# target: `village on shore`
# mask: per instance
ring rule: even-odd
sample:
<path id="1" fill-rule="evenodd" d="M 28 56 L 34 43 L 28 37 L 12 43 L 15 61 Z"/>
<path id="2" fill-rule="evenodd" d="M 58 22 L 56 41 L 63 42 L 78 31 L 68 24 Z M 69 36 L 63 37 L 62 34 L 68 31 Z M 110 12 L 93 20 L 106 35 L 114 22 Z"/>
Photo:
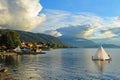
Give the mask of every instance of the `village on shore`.
<path id="1" fill-rule="evenodd" d="M 0 60 L 3 61 L 8 57 L 15 57 L 16 55 L 31 54 L 43 54 L 47 53 L 44 51 L 49 50 L 50 50 L 54 48 L 58 48 L 59 46 L 55 44 L 51 44 L 42 42 L 34 42 L 24 41 L 20 40 L 20 34 L 18 34 L 18 33 L 14 31 L 9 30 L 5 32 L 3 33 L 4 32 L 0 32 Z M 0 80 L 14 80 L 13 77 L 9 76 L 8 73 L 9 69 L 5 67 L 3 67 L 0 65 Z M 2 64 L 4 63 L 0 63 L 1 64 Z"/>
<path id="2" fill-rule="evenodd" d="M 52 42 L 47 42 L 43 40 L 41 41 L 36 42 L 36 38 L 37 39 L 36 37 L 35 39 L 31 37 L 34 37 L 30 35 L 33 33 L 22 32 L 22 30 L 21 33 L 17 32 L 18 31 L 12 30 L 1 30 L 0 33 L 0 55 L 3 54 L 7 53 L 6 55 L 13 53 L 24 54 L 42 54 L 44 53 L 43 50 L 49 50 L 57 48 L 67 48 L 72 46 L 67 46 L 63 44 L 58 41 L 58 43 L 55 43 L 53 42 L 55 39 L 57 42 L 57 39 L 53 37 L 47 36 L 49 37 L 45 37 L 45 39 L 49 40 L 50 37 L 51 40 Z M 33 40 L 33 41 L 28 40 L 31 38 Z M 29 36 L 24 36 L 26 33 L 27 35 Z M 21 38 L 21 36 L 24 37 L 24 38 Z M 22 33 L 24 33 L 25 33 L 25 34 L 21 34 Z M 28 39 L 27 39 L 28 37 L 30 38 Z M 52 38 L 54 40 L 52 41 Z M 23 39 L 25 38 L 25 40 Z"/>
<path id="3" fill-rule="evenodd" d="M 1 52 L 0 53 L 5 55 L 5 54 L 8 55 L 9 54 L 10 56 L 11 52 L 13 55 L 14 53 L 21 54 L 44 54 L 45 52 L 45 51 L 53 49 L 54 48 L 51 48 L 48 44 L 42 43 L 35 43 L 27 42 L 23 42 L 22 41 L 21 46 L 17 46 L 16 48 L 12 49 L 6 49 L 6 46 L 2 46 Z M 44 50 L 44 51 L 43 52 L 43 50 Z M 7 53 L 8 54 L 6 54 L 6 53 Z"/>

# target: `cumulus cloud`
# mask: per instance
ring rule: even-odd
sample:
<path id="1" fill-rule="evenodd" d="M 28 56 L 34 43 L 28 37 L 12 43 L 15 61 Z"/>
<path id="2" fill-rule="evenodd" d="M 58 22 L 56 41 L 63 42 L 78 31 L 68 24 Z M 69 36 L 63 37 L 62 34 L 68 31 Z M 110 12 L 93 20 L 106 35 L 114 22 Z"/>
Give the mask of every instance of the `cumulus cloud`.
<path id="1" fill-rule="evenodd" d="M 47 34 L 52 35 L 50 36 L 58 37 L 62 36 L 62 34 L 56 30 L 49 30 L 51 31 L 47 31 Z"/>
<path id="2" fill-rule="evenodd" d="M 11 29 L 26 30 L 31 30 L 37 27 L 37 25 L 38 25 L 43 22 L 46 18 L 44 14 L 39 14 L 40 10 L 41 12 L 42 7 L 39 3 L 39 0 L 0 0 L 0 28 Z"/>

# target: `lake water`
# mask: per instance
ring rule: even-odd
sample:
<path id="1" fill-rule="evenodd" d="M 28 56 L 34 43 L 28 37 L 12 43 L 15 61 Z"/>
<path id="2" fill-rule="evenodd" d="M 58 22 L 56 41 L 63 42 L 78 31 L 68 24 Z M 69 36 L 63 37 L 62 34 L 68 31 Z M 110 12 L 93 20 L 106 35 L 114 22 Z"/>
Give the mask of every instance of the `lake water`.
<path id="1" fill-rule="evenodd" d="M 107 53 L 109 53 L 112 58 L 112 61 L 109 62 L 105 61 L 101 61 L 95 62 L 91 60 L 91 57 L 96 53 L 97 49 L 91 48 L 92 49 L 85 48 L 87 49 L 77 48 L 74 48 L 70 49 L 57 49 L 49 51 L 47 51 L 47 54 L 35 55 L 27 55 L 17 56 L 13 58 L 8 58 L 8 59 L 4 61 L 5 65 L 5 66 L 9 67 L 9 71 L 11 76 L 12 76 L 17 80 L 120 80 L 120 50 L 118 47 L 117 49 L 111 48 L 105 49 Z M 6 62 L 9 61 L 9 63 Z"/>

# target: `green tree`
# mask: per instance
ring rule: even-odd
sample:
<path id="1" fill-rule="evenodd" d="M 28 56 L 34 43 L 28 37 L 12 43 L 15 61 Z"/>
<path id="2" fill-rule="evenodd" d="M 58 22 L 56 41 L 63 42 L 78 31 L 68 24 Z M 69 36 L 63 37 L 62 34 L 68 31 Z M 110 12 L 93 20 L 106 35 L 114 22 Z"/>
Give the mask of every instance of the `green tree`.
<path id="1" fill-rule="evenodd" d="M 3 45 L 7 46 L 8 49 L 12 49 L 18 46 L 19 44 L 21 46 L 20 36 L 21 35 L 16 32 L 11 30 L 9 30 L 4 34 L 2 35 L 0 39 L 1 45 Z"/>
<path id="2" fill-rule="evenodd" d="M 51 48 L 58 48 L 57 45 L 57 43 L 56 45 L 55 43 L 51 45 Z"/>
<path id="3" fill-rule="evenodd" d="M 7 45 L 9 49 L 12 48 L 14 48 L 18 46 L 19 44 L 21 46 L 20 36 L 21 35 L 16 32 L 11 30 L 6 32 L 7 41 Z"/>

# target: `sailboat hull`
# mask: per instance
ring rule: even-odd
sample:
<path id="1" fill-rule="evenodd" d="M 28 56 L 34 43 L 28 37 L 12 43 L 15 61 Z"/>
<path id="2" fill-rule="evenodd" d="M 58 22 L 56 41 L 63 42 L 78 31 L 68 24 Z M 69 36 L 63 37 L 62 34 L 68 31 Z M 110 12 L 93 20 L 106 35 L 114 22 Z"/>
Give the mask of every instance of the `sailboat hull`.
<path id="1" fill-rule="evenodd" d="M 95 61 L 111 61 L 111 58 L 107 59 L 93 59 L 93 57 L 92 55 L 92 60 Z"/>

